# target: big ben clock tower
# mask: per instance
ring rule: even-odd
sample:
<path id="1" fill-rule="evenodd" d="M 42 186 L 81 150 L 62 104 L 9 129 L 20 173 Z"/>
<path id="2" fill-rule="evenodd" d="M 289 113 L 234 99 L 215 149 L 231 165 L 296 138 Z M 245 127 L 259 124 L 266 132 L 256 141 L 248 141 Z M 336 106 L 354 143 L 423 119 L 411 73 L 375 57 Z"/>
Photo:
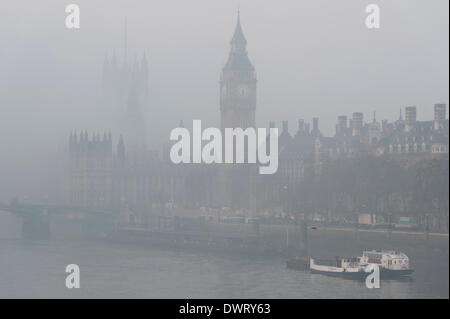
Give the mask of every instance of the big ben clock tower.
<path id="1" fill-rule="evenodd" d="M 247 43 L 242 30 L 240 22 L 240 17 L 238 12 L 237 22 L 231 42 L 231 48 L 227 62 L 222 70 L 220 81 L 220 97 L 221 129 L 224 137 L 225 128 L 241 128 L 244 130 L 248 128 L 255 128 L 256 90 L 256 77 L 254 68 L 248 57 L 246 47 Z M 251 176 L 251 164 L 222 164 L 219 173 L 219 179 L 217 187 L 217 203 L 220 205 L 235 208 L 249 208 L 252 187 Z"/>
<path id="2" fill-rule="evenodd" d="M 248 127 L 255 127 L 256 89 L 256 77 L 254 68 L 248 57 L 246 47 L 247 43 L 242 30 L 240 22 L 240 17 L 238 12 L 237 24 L 231 42 L 231 48 L 227 62 L 223 68 L 220 80 L 220 97 L 221 127 L 222 131 L 226 128 L 235 128 L 239 127 L 245 130 Z"/>

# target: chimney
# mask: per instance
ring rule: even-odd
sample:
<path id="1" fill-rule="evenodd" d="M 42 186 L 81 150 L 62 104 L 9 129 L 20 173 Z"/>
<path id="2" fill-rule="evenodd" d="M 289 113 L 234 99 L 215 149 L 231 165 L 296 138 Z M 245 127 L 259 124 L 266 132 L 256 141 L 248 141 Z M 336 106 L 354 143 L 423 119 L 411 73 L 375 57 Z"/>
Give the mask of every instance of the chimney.
<path id="1" fill-rule="evenodd" d="M 338 117 L 337 130 L 336 134 L 339 135 L 344 135 L 347 128 L 347 116 L 343 115 L 342 115 Z"/>
<path id="2" fill-rule="evenodd" d="M 414 127 L 416 123 L 416 107 L 414 106 L 410 106 L 405 108 L 405 130 L 406 132 L 410 132 Z"/>
<path id="3" fill-rule="evenodd" d="M 352 136 L 360 136 L 363 125 L 363 113 L 359 112 L 354 112 L 352 115 Z"/>
<path id="4" fill-rule="evenodd" d="M 434 130 L 439 130 L 442 126 L 446 118 L 446 104 L 442 103 L 438 104 L 435 104 L 434 107 Z"/>

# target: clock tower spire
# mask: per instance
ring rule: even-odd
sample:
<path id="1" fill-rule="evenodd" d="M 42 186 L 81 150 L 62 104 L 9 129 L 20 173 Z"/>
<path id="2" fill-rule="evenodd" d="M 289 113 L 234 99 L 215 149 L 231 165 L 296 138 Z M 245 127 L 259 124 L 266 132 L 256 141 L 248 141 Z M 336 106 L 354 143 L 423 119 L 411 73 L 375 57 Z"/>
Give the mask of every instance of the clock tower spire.
<path id="1" fill-rule="evenodd" d="M 240 128 L 244 130 L 248 128 L 255 128 L 256 92 L 256 76 L 254 68 L 249 59 L 246 47 L 247 43 L 242 29 L 239 12 L 238 11 L 237 21 L 234 33 L 230 43 L 230 50 L 228 59 L 222 70 L 220 80 L 220 103 L 221 125 L 222 135 L 224 136 L 225 128 Z M 219 170 L 217 196 L 217 202 L 218 206 L 249 208 L 250 204 L 251 178 L 251 171 L 254 168 L 247 164 L 223 164 Z M 236 155 L 236 148 L 232 151 Z"/>
<path id="2" fill-rule="evenodd" d="M 254 68 L 249 59 L 246 48 L 247 42 L 243 33 L 240 19 L 240 15 L 238 11 L 237 21 L 234 33 L 229 46 L 231 46 L 228 59 L 222 70 L 220 81 L 220 97 L 221 127 L 223 131 L 226 128 L 235 128 L 239 127 L 243 129 L 250 127 L 255 127 L 256 91 L 256 76 Z"/>

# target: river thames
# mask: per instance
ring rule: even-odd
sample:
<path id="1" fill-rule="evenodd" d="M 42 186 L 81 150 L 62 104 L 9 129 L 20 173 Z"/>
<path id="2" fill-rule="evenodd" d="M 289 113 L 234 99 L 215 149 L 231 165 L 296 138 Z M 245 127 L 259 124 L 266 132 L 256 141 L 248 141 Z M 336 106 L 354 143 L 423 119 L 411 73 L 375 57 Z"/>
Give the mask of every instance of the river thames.
<path id="1" fill-rule="evenodd" d="M 221 254 L 186 251 L 168 250 L 143 246 L 115 244 L 99 241 L 60 241 L 56 240 L 42 241 L 28 241 L 20 239 L 1 239 L 0 244 L 0 298 L 7 298 L 445 298 L 449 298 L 448 260 L 436 260 L 431 264 L 420 264 L 411 279 L 387 281 L 381 281 L 380 289 L 367 289 L 364 282 L 335 278 L 287 269 L 283 258 L 271 258 L 221 255 Z M 77 264 L 80 268 L 80 280 L 81 286 L 78 290 L 65 288 L 65 267 L 69 264 Z"/>

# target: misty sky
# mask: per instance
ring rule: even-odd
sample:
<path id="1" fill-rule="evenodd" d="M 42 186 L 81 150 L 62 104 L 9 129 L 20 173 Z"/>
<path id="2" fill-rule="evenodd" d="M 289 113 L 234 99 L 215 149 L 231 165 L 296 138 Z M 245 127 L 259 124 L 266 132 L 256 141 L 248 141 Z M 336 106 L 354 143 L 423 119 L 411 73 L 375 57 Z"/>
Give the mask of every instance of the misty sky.
<path id="1" fill-rule="evenodd" d="M 400 108 L 416 104 L 419 120 L 430 120 L 433 115 L 432 104 L 439 102 L 448 103 L 449 67 L 448 33 L 449 23 L 447 0 L 375 0 L 369 1 L 355 0 L 255 1 L 194 0 L 138 1 L 44 0 L 40 1 L 2 0 L 0 7 L 0 201 L 25 193 L 45 177 L 44 170 L 36 171 L 36 167 L 52 166 L 52 157 L 66 144 L 71 129 L 94 129 L 102 131 L 111 127 L 111 115 L 99 105 L 99 90 L 104 57 L 114 52 L 120 61 L 123 57 L 124 21 L 128 20 L 128 55 L 130 62 L 145 51 L 149 60 L 150 82 L 150 104 L 145 109 L 150 145 L 157 146 L 168 141 L 169 132 L 182 119 L 186 122 L 201 118 L 208 125 L 219 126 L 219 75 L 227 57 L 239 5 L 243 30 L 248 42 L 248 53 L 257 73 L 257 126 L 267 126 L 268 121 L 290 119 L 290 132 L 295 133 L 297 118 L 320 117 L 320 129 L 327 135 L 333 135 L 337 115 L 363 111 L 366 120 L 371 120 L 375 109 L 378 119 L 397 119 Z M 65 4 L 79 3 L 81 11 L 81 30 L 65 29 Z M 381 6 L 381 30 L 370 30 L 365 27 L 365 6 L 371 2 Z M 31 174 L 35 181 L 24 186 Z"/>

